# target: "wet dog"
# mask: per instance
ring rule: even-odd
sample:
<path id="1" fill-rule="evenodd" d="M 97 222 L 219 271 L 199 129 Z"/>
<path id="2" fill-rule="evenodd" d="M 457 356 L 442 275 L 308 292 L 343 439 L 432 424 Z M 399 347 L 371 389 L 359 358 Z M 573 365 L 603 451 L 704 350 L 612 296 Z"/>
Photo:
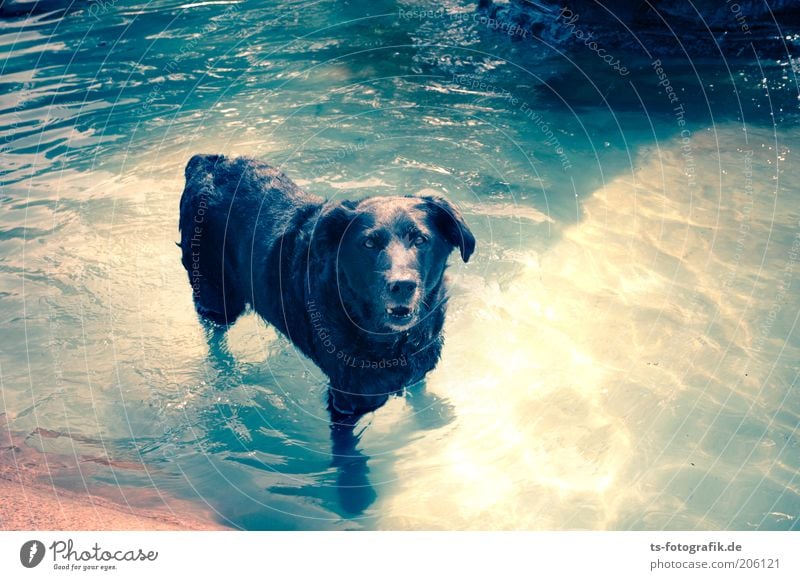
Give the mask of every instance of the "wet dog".
<path id="1" fill-rule="evenodd" d="M 449 254 L 456 248 L 466 263 L 475 249 L 475 239 L 460 213 L 449 201 L 439 197 L 373 197 L 358 201 L 329 202 L 302 190 L 282 172 L 255 159 L 196 154 L 185 169 L 186 183 L 180 202 L 181 257 L 191 283 L 196 310 L 203 319 L 221 325 L 231 325 L 248 305 L 287 337 L 330 378 L 328 402 L 333 418 L 358 416 L 383 405 L 389 396 L 422 379 L 436 364 L 440 356 L 447 295 L 444 275 Z"/>

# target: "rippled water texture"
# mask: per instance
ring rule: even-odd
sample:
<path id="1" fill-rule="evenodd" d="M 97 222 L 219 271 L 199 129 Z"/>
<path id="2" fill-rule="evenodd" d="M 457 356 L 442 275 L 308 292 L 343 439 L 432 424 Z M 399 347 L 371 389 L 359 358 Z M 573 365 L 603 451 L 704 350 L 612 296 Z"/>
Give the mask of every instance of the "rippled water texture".
<path id="1" fill-rule="evenodd" d="M 622 76 L 584 45 L 556 45 L 537 38 L 511 38 L 474 19 L 475 5 L 450 1 L 434 16 L 408 16 L 412 3 L 112 1 L 0 20 L 0 199 L 1 407 L 10 432 L 41 455 L 39 479 L 79 493 L 151 494 L 150 509 L 176 501 L 213 513 L 221 525 L 253 529 L 797 529 L 800 512 L 799 366 L 800 190 L 796 40 L 787 37 L 784 58 L 760 58 L 759 53 L 686 55 L 668 34 L 659 44 L 614 50 L 630 74 Z M 324 402 L 325 376 L 268 325 L 248 314 L 225 335 L 205 333 L 193 311 L 190 288 L 175 245 L 184 162 L 197 151 L 252 155 L 279 166 L 309 191 L 336 198 L 428 192 L 446 195 L 461 207 L 478 239 L 478 251 L 467 266 L 453 258 L 445 351 L 427 381 L 363 419 L 351 440 L 332 442 Z"/>

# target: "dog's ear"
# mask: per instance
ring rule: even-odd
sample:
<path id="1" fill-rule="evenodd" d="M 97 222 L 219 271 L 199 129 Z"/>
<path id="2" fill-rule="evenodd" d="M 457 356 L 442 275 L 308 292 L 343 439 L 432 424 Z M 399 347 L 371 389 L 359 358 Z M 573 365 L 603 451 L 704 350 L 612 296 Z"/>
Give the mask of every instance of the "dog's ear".
<path id="1" fill-rule="evenodd" d="M 421 198 L 425 203 L 425 207 L 431 217 L 432 223 L 445 239 L 454 247 L 459 248 L 462 259 L 466 263 L 475 250 L 476 240 L 461 214 L 451 202 L 441 196 L 425 196 Z"/>
<path id="2" fill-rule="evenodd" d="M 326 253 L 338 248 L 349 225 L 356 216 L 355 208 L 359 202 L 346 200 L 341 202 L 329 202 L 323 208 L 314 228 L 312 246 Z"/>

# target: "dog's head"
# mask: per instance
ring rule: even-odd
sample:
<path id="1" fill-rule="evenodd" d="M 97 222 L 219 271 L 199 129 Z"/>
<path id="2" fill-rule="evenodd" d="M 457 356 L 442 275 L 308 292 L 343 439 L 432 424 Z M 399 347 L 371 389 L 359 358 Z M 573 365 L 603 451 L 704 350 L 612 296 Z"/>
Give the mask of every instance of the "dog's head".
<path id="1" fill-rule="evenodd" d="M 389 333 L 408 330 L 439 304 L 433 303 L 442 282 L 448 256 L 457 247 L 464 262 L 468 261 L 475 248 L 475 238 L 458 210 L 445 198 L 429 197 L 375 197 L 356 202 L 341 202 L 325 209 L 315 229 L 314 247 L 329 254 L 334 263 L 337 285 L 329 291 L 338 291 L 344 309 L 353 322 L 370 332 Z"/>

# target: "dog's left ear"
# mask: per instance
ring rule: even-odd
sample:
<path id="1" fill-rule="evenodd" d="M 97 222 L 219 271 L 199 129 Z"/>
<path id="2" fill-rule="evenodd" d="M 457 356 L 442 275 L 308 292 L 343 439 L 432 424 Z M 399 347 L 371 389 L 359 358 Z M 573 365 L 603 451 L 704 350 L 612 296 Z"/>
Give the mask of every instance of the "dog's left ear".
<path id="1" fill-rule="evenodd" d="M 424 196 L 422 198 L 435 226 L 447 241 L 455 247 L 459 248 L 462 259 L 466 263 L 475 250 L 476 240 L 461 214 L 451 202 L 441 196 Z"/>

